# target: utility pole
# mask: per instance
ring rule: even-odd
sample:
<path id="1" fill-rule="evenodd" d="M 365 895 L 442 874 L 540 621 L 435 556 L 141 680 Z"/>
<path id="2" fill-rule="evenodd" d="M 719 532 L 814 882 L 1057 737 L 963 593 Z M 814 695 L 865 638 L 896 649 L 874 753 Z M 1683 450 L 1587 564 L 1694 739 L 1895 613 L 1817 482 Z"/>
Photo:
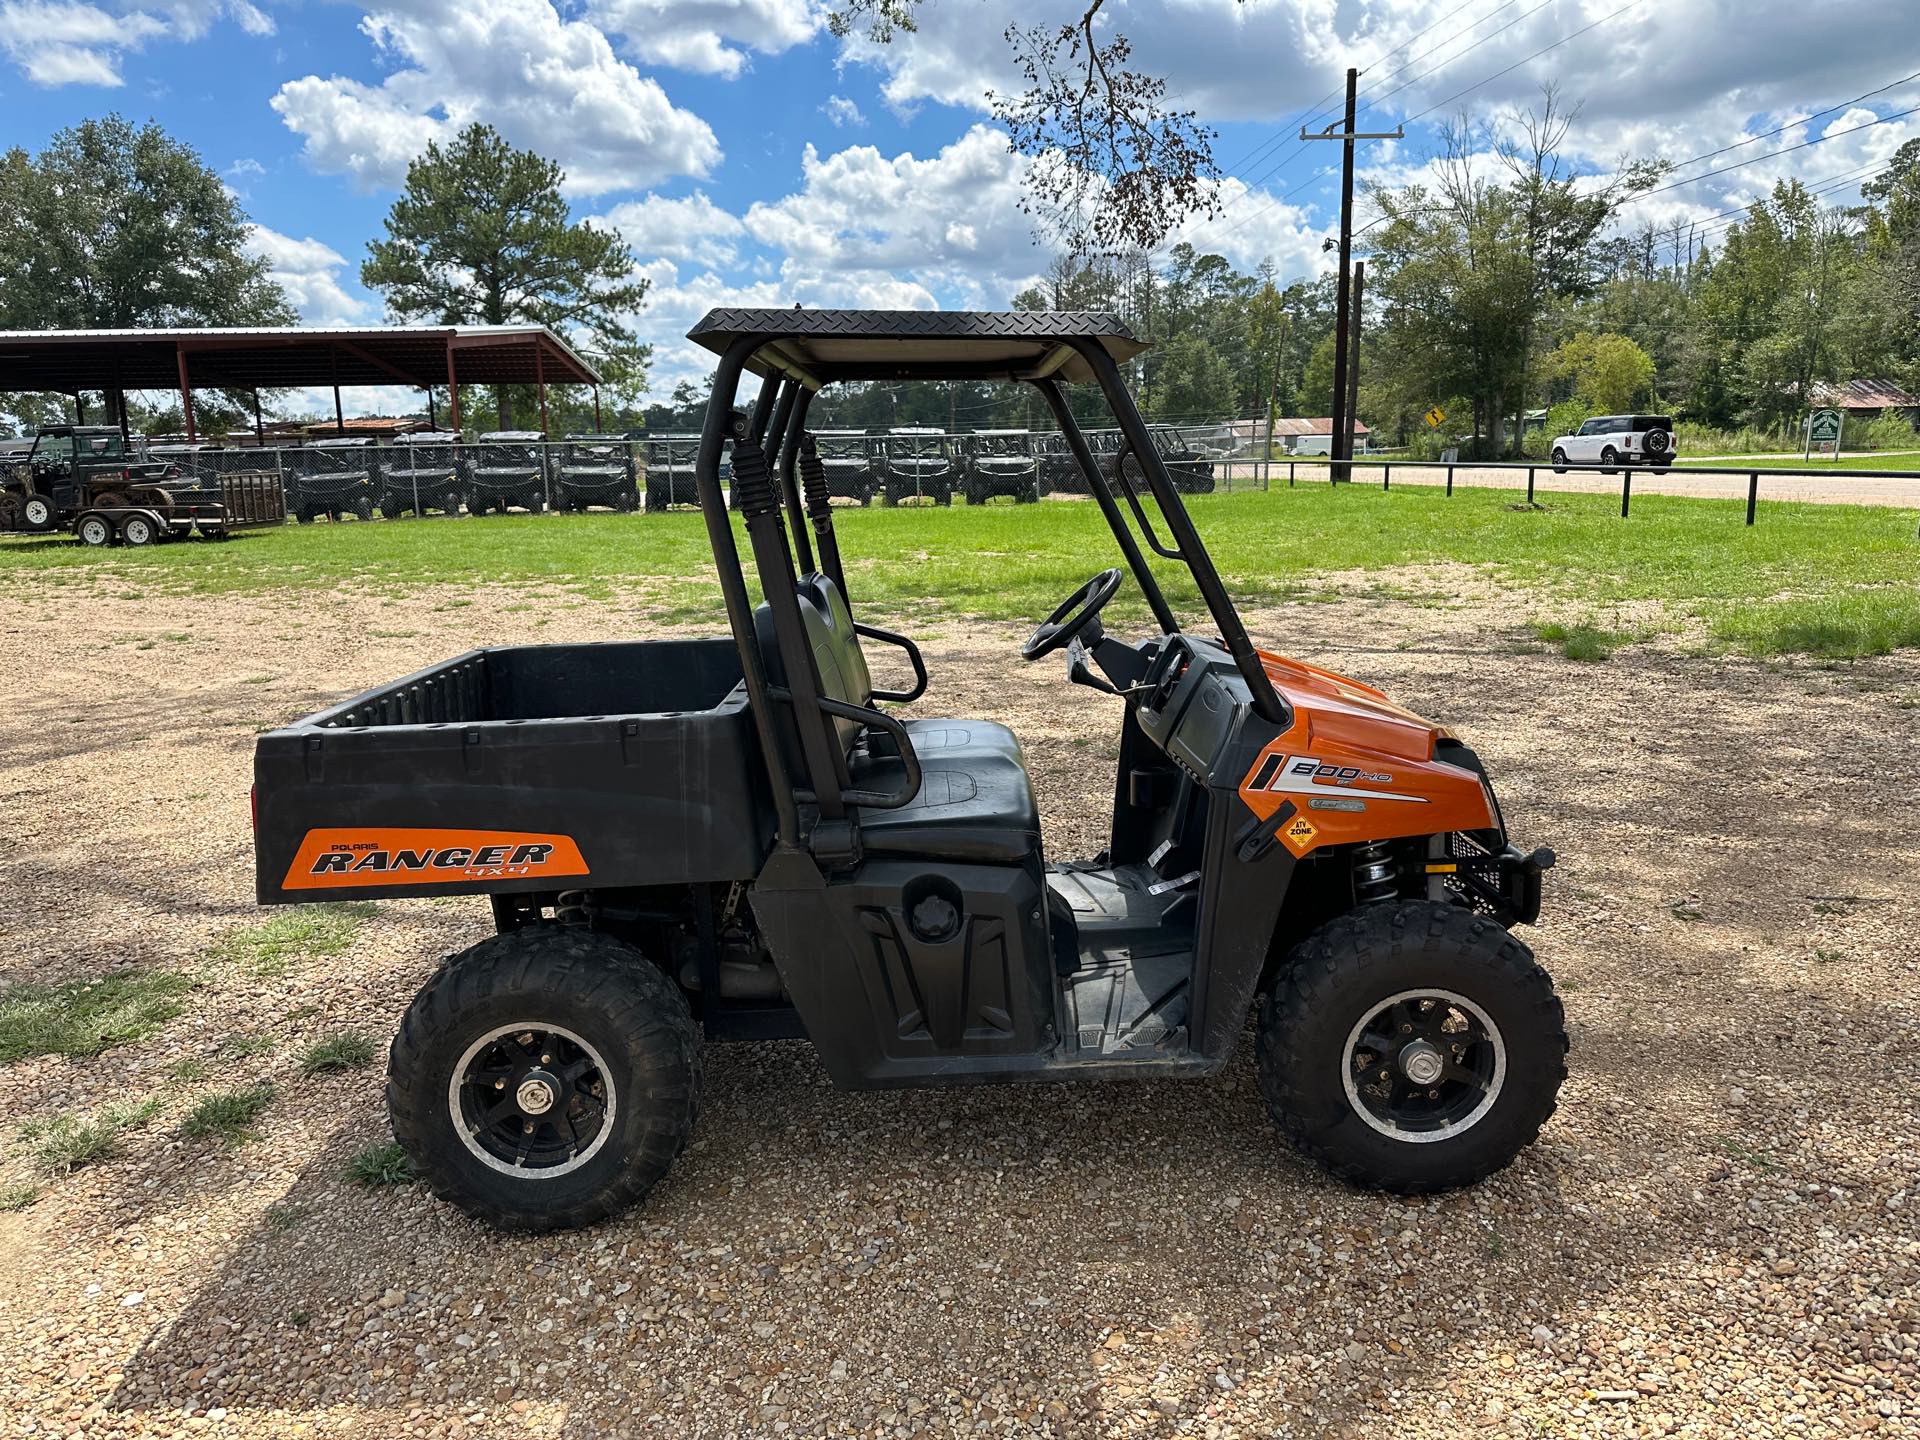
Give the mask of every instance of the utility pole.
<path id="1" fill-rule="evenodd" d="M 1357 394 L 1360 365 L 1360 350 L 1363 327 L 1364 261 L 1355 261 L 1353 268 L 1351 286 L 1352 290 L 1348 366 L 1344 384 L 1347 445 L 1346 458 L 1351 461 L 1352 454 L 1351 435 L 1357 424 Z"/>
<path id="2" fill-rule="evenodd" d="M 1343 143 L 1342 178 L 1334 372 L 1330 479 L 1334 484 L 1348 478 L 1351 455 L 1351 416 L 1347 412 L 1343 379 L 1348 369 L 1350 306 L 1348 283 L 1352 244 L 1352 213 L 1355 141 L 1366 139 L 1404 139 L 1403 126 L 1392 132 L 1355 132 L 1358 69 L 1348 68 L 1346 80 L 1344 124 L 1338 133 L 1331 124 L 1323 132 L 1311 134 L 1302 126 L 1300 140 L 1337 140 Z"/>

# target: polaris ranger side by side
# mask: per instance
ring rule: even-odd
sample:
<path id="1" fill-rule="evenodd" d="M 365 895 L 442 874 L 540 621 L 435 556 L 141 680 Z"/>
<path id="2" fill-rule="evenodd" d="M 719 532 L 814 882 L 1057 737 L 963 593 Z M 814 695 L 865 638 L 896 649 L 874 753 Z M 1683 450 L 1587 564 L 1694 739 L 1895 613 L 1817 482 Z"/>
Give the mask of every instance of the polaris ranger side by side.
<path id="1" fill-rule="evenodd" d="M 960 438 L 929 427 L 895 427 L 876 439 L 879 489 L 885 504 L 892 506 L 923 500 L 942 506 L 950 505 L 958 487 L 956 452 Z"/>
<path id="2" fill-rule="evenodd" d="M 1255 647 L 1125 386 L 1119 366 L 1145 348 L 1114 314 L 723 309 L 706 315 L 689 337 L 719 356 L 695 473 L 728 626 L 718 637 L 505 647 L 468 653 L 258 738 L 255 767 L 257 891 L 264 904 L 447 894 L 490 896 L 494 934 L 444 962 L 413 1001 L 391 1050 L 387 1095 L 395 1134 L 435 1193 L 496 1225 L 540 1229 L 591 1223 L 643 1198 L 685 1146 L 695 1119 L 703 1042 L 804 1037 L 840 1087 L 1200 1077 L 1226 1066 L 1256 1008 L 1258 1079 L 1277 1127 L 1346 1180 L 1415 1194 L 1469 1184 L 1509 1163 L 1548 1119 L 1565 1072 L 1566 1032 L 1550 979 L 1509 928 L 1536 919 L 1551 852 L 1512 845 L 1482 763 L 1465 743 L 1364 683 Z M 1085 860 L 1049 856 L 1020 739 L 999 722 L 913 714 L 929 677 L 914 640 L 858 619 L 863 557 L 845 556 L 807 416 L 817 390 L 842 381 L 1010 380 L 1034 385 L 1067 439 L 1120 560 L 1076 588 L 1019 648 L 1028 663 L 1055 655 L 1119 730 L 1109 845 Z M 1068 408 L 1064 383 L 1097 385 L 1143 469 L 1123 509 Z M 1132 641 L 1107 632 L 1101 613 L 1130 581 L 1153 622 Z M 1178 617 L 1142 543 L 1201 598 L 1204 614 Z M 719 475 L 728 440 L 752 583 Z M 913 679 L 889 689 L 868 668 L 880 650 Z M 748 411 L 734 408 L 743 374 L 762 382 Z"/>
<path id="3" fill-rule="evenodd" d="M 964 439 L 964 493 L 969 505 L 983 504 L 997 496 L 1009 497 L 1016 503 L 1032 503 L 1041 497 L 1039 460 L 1034 451 L 1031 431 L 1004 429 L 975 431 Z"/>

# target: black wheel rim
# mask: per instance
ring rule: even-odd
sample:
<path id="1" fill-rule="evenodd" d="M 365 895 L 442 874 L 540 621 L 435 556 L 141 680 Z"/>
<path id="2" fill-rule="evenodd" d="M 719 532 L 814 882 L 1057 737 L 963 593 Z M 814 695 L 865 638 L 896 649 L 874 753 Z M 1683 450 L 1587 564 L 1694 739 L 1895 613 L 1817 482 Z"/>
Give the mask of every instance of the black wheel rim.
<path id="1" fill-rule="evenodd" d="M 545 1022 L 496 1027 L 468 1046 L 449 1081 L 448 1102 L 452 1121 L 469 1153 L 491 1168 L 527 1179 L 553 1179 L 587 1164 L 609 1141 L 618 1097 L 601 1052 L 575 1032 Z"/>
<path id="2" fill-rule="evenodd" d="M 1506 1046 L 1497 1026 L 1479 1004 L 1455 992 L 1437 988 L 1399 992 L 1375 1004 L 1352 1028 L 1342 1055 L 1342 1080 L 1349 1102 L 1361 1120 L 1378 1132 L 1408 1143 L 1433 1143 L 1455 1137 L 1483 1120 L 1504 1088 L 1507 1070 Z"/>

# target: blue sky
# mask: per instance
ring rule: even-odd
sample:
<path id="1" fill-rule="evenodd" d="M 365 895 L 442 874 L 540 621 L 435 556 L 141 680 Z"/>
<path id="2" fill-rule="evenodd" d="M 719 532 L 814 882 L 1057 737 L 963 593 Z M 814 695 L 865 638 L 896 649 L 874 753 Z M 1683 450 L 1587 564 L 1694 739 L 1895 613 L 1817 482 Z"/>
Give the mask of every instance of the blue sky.
<path id="1" fill-rule="evenodd" d="M 657 347 L 656 390 L 705 370 L 677 337 L 716 302 L 1000 307 L 1047 262 L 1016 205 L 1023 168 L 987 115 L 984 92 L 1018 84 L 1002 32 L 1009 23 L 1061 23 L 1084 7 L 1041 0 L 929 0 L 918 30 L 885 49 L 830 37 L 817 0 L 26 0 L 0 0 L 0 145 L 38 148 L 58 128 L 109 110 L 161 122 L 220 170 L 260 227 L 254 241 L 313 323 L 377 322 L 379 301 L 359 288 L 356 270 L 411 156 L 431 136 L 477 118 L 566 165 L 576 213 L 600 216 L 626 233 L 655 288 L 638 324 Z M 1884 120 L 1920 101 L 1920 37 L 1907 0 L 1464 0 L 1109 0 L 1099 22 L 1132 38 L 1138 64 L 1165 74 L 1177 99 L 1219 130 L 1223 215 L 1182 235 L 1247 267 L 1270 260 L 1284 281 L 1316 274 L 1334 212 L 1333 149 L 1288 139 L 1351 63 L 1362 67 L 1363 129 L 1410 121 L 1407 142 L 1367 148 L 1365 171 L 1391 182 L 1417 178 L 1435 144 L 1435 124 L 1464 108 L 1491 125 L 1552 79 L 1581 110 L 1567 145 L 1585 171 L 1604 177 L 1625 154 L 1693 161 L 1629 218 L 1708 226 L 1785 175 L 1799 175 L 1841 204 L 1920 126 L 1920 116 Z"/>

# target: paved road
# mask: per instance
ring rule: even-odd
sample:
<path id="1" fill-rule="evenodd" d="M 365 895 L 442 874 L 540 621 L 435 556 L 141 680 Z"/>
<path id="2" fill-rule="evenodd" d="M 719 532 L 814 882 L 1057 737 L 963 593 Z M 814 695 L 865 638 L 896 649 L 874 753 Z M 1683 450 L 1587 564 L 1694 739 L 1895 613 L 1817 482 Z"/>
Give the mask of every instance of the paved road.
<path id="1" fill-rule="evenodd" d="M 1841 471 L 1819 476 L 1760 475 L 1760 499 L 1920 508 L 1920 473 L 1898 478 L 1874 478 Z M 1633 475 L 1633 492 L 1745 500 L 1749 481 L 1746 475 L 1674 471 L 1661 475 L 1637 469 Z M 1589 471 L 1557 474 L 1545 463 L 1536 470 L 1536 492 L 1619 493 L 1622 477 Z M 1526 490 L 1527 471 L 1485 468 L 1462 464 L 1455 468 L 1455 486 Z M 1392 485 L 1445 485 L 1446 471 L 1392 465 Z M 1384 471 L 1379 463 L 1356 462 L 1353 469 L 1354 483 L 1381 485 Z M 1297 484 L 1325 484 L 1326 466 L 1301 464 L 1296 469 Z M 1260 467 L 1250 462 L 1233 466 L 1234 482 L 1251 481 Z M 1272 483 L 1284 484 L 1288 475 L 1284 462 L 1274 463 Z"/>

